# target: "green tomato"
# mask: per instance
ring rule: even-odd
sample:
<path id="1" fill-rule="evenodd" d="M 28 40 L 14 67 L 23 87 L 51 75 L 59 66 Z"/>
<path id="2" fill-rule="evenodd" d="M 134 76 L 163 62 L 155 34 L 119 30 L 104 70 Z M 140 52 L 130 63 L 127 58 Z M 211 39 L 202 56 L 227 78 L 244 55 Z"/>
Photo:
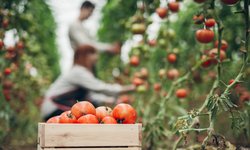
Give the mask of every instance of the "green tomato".
<path id="1" fill-rule="evenodd" d="M 137 87 L 136 91 L 140 93 L 146 92 L 146 87 L 143 85 L 141 85 Z"/>

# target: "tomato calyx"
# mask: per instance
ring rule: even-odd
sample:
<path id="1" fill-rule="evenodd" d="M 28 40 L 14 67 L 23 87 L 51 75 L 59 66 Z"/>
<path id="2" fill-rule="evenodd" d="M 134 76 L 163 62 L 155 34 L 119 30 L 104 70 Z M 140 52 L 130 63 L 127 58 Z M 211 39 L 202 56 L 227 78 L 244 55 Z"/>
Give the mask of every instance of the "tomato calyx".
<path id="1" fill-rule="evenodd" d="M 72 114 L 73 113 L 70 113 L 66 114 L 68 118 L 72 119 L 73 118 L 74 118 Z"/>
<path id="2" fill-rule="evenodd" d="M 123 123 L 125 119 L 124 118 L 122 119 L 117 119 L 117 123 L 119 124 L 123 124 Z"/>

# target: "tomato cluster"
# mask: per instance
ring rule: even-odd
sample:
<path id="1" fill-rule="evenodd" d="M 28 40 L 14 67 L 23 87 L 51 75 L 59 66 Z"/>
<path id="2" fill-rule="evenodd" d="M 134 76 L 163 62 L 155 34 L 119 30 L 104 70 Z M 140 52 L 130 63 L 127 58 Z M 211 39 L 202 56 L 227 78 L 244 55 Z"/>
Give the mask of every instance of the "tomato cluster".
<path id="1" fill-rule="evenodd" d="M 130 105 L 129 104 L 121 103 L 115 106 L 113 110 L 109 107 L 105 106 L 101 106 L 96 108 L 90 102 L 86 101 L 80 101 L 82 102 L 78 102 L 72 106 L 70 110 L 64 112 L 60 115 L 59 116 L 55 116 L 47 120 L 47 123 L 69 123 L 90 124 L 99 124 L 97 123 L 106 124 L 118 124 L 116 123 L 123 124 L 134 124 L 136 121 L 137 117 L 137 113 L 135 109 Z"/>

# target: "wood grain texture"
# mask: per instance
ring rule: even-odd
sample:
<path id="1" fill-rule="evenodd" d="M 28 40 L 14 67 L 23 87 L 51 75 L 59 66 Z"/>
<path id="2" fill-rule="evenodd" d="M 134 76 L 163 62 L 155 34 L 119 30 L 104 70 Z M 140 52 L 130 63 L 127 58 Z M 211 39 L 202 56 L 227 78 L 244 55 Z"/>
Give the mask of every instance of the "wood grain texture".
<path id="1" fill-rule="evenodd" d="M 41 150 L 141 150 L 141 148 L 139 147 L 129 147 L 127 148 L 48 148 L 38 149 Z"/>
<path id="2" fill-rule="evenodd" d="M 49 147 L 95 147 L 104 146 L 102 147 L 109 146 L 118 146 L 141 147 L 141 124 L 120 124 L 116 125 L 98 124 L 94 125 L 94 124 L 90 125 L 86 124 L 51 124 L 39 123 L 38 145 L 40 144 L 42 148 Z"/>

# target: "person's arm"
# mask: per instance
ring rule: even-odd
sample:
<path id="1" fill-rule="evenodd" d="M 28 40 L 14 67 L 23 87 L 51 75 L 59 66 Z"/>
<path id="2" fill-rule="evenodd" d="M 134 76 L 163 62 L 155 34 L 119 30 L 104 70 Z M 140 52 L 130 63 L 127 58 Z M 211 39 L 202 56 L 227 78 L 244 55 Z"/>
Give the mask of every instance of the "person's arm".
<path id="1" fill-rule="evenodd" d="M 112 44 L 99 42 L 92 38 L 88 33 L 84 27 L 79 23 L 74 23 L 70 25 L 69 30 L 69 37 L 73 48 L 76 49 L 80 46 L 86 44 L 90 45 L 94 47 L 100 51 L 105 51 L 112 52 L 115 47 Z"/>
<path id="2" fill-rule="evenodd" d="M 122 86 L 118 84 L 112 84 L 106 83 L 100 80 L 93 76 L 93 74 L 84 68 L 79 66 L 76 66 L 71 73 L 72 75 L 69 80 L 73 81 L 72 82 L 72 83 L 85 88 L 92 91 L 103 93 L 105 94 L 114 96 L 119 94 L 122 93 L 132 91 L 135 89 L 134 86 Z"/>

